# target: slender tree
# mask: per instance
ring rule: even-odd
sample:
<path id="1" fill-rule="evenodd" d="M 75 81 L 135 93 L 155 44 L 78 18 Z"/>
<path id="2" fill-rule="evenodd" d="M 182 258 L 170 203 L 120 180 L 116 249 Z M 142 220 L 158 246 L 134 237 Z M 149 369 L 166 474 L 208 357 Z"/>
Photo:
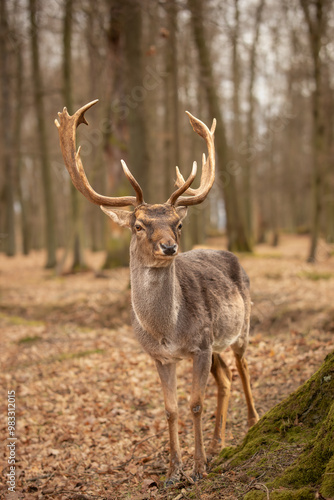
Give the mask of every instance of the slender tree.
<path id="1" fill-rule="evenodd" d="M 254 88 L 256 73 L 256 64 L 258 43 L 263 10 L 265 4 L 265 0 L 260 0 L 256 8 L 254 32 L 250 53 L 249 72 L 248 95 L 248 103 L 249 107 L 247 117 L 247 122 L 246 135 L 247 141 L 252 141 L 255 133 L 254 116 L 255 105 L 254 92 Z M 254 237 L 253 206 L 252 181 L 253 174 L 252 171 L 252 165 L 250 161 L 246 160 L 243 165 L 243 190 L 244 210 L 246 231 L 248 240 L 251 247 L 253 244 Z"/>
<path id="2" fill-rule="evenodd" d="M 165 36 L 165 66 L 166 76 L 164 82 L 165 99 L 164 140 L 164 147 L 165 167 L 164 171 L 165 179 L 165 185 L 164 196 L 167 200 L 172 189 L 172 179 L 174 174 L 171 169 L 180 164 L 180 138 L 179 115 L 179 110 L 178 89 L 179 85 L 178 78 L 178 63 L 177 56 L 178 52 L 177 39 L 177 24 L 178 8 L 175 0 L 171 0 L 165 4 L 168 31 Z"/>
<path id="3" fill-rule="evenodd" d="M 29 211 L 29 205 L 26 200 L 26 194 L 23 185 L 24 178 L 22 152 L 22 136 L 23 108 L 24 104 L 23 100 L 24 96 L 23 89 L 23 80 L 24 76 L 23 71 L 23 52 L 22 45 L 16 36 L 16 78 L 15 99 L 16 103 L 15 114 L 15 125 L 14 129 L 15 139 L 17 145 L 16 152 L 16 164 L 17 186 L 18 197 L 21 209 L 21 224 L 22 244 L 22 248 L 24 255 L 28 255 L 30 250 L 30 236 L 29 219 L 28 215 Z"/>
<path id="4" fill-rule="evenodd" d="M 227 221 L 227 233 L 229 241 L 229 249 L 233 251 L 250 251 L 251 249 L 248 242 L 243 221 L 238 206 L 237 198 L 236 181 L 229 163 L 231 157 L 227 142 L 225 127 L 215 84 L 210 52 L 204 28 L 204 19 L 203 4 L 202 0 L 188 0 L 188 5 L 191 12 L 191 17 L 195 43 L 198 53 L 202 84 L 205 89 L 210 116 L 217 118 L 216 141 L 216 147 L 218 155 L 219 169 L 223 182 L 223 188 Z"/>
<path id="5" fill-rule="evenodd" d="M 325 173 L 326 150 L 325 139 L 325 130 L 322 89 L 322 80 L 323 66 L 320 52 L 323 38 L 326 32 L 326 12 L 328 4 L 328 0 L 299 0 L 306 20 L 308 30 L 310 47 L 312 56 L 313 70 L 312 72 L 314 87 L 312 107 L 313 121 L 313 156 L 312 191 L 312 212 L 311 235 L 311 242 L 308 260 L 310 262 L 315 262 L 318 240 L 320 232 L 320 221 L 322 205 L 322 189 L 323 177 Z"/>
<path id="6" fill-rule="evenodd" d="M 10 91 L 11 84 L 10 80 L 9 57 L 8 46 L 7 42 L 9 33 L 6 0 L 0 0 L 0 42 L 1 80 L 1 94 L 2 99 L 1 114 L 1 120 L 3 139 L 2 161 L 4 166 L 6 186 L 5 188 L 6 200 L 6 254 L 9 256 L 14 256 L 16 252 L 15 231 L 14 196 L 13 154 L 12 145 L 13 145 L 12 128 L 12 111 Z"/>
<path id="7" fill-rule="evenodd" d="M 45 112 L 43 98 L 43 86 L 40 65 L 39 47 L 40 47 L 39 39 L 38 10 L 38 0 L 29 0 L 30 18 L 30 35 L 32 59 L 32 72 L 35 108 L 37 119 L 37 129 L 42 168 L 42 177 L 44 198 L 45 214 L 45 228 L 47 255 L 46 268 L 52 268 L 56 266 L 56 245 L 54 200 L 52 186 L 51 172 L 45 122 Z"/>
<path id="8" fill-rule="evenodd" d="M 134 175 L 139 181 L 147 199 L 150 198 L 148 177 L 150 169 L 150 159 L 148 147 L 147 121 L 145 111 L 145 99 L 147 91 L 143 85 L 144 79 L 143 54 L 142 45 L 142 9 L 140 0 L 124 0 L 123 10 L 124 20 L 123 26 L 125 39 L 125 50 L 127 85 L 127 93 L 125 103 L 127 117 L 129 128 L 129 163 Z"/>
<path id="9" fill-rule="evenodd" d="M 72 83 L 72 37 L 73 15 L 73 0 L 65 0 L 64 7 L 63 30 L 63 70 L 64 100 L 70 114 L 74 112 L 73 106 Z M 71 211 L 72 215 L 71 220 L 71 236 L 69 239 L 69 245 L 73 247 L 73 261 L 71 267 L 72 271 L 79 271 L 86 268 L 84 256 L 84 230 L 82 222 L 81 198 L 79 193 L 75 188 L 70 180 Z"/>

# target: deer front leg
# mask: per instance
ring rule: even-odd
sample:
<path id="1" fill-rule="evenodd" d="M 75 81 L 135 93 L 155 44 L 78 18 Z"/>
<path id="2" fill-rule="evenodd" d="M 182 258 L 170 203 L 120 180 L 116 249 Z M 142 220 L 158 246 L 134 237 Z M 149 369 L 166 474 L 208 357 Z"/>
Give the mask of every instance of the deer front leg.
<path id="1" fill-rule="evenodd" d="M 205 390 L 211 366 L 212 358 L 211 350 L 205 350 L 193 356 L 193 371 L 192 390 L 190 403 L 190 407 L 193 419 L 195 442 L 194 467 L 192 477 L 195 480 L 202 478 L 206 468 L 206 457 L 203 440 L 202 427 L 202 415 Z"/>
<path id="2" fill-rule="evenodd" d="M 163 365 L 160 361 L 155 361 L 161 382 L 164 396 L 165 408 L 169 431 L 170 449 L 170 461 L 169 470 L 167 475 L 166 486 L 168 486 L 180 480 L 181 476 L 182 461 L 181 456 L 178 435 L 178 415 L 177 392 L 176 365 L 175 363 L 167 364 Z"/>

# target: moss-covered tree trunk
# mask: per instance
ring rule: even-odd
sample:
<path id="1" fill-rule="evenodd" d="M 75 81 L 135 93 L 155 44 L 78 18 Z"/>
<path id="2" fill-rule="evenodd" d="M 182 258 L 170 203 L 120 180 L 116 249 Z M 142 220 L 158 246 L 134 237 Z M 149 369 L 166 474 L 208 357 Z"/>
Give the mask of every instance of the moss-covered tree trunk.
<path id="1" fill-rule="evenodd" d="M 320 369 L 303 385 L 282 402 L 267 413 L 260 420 L 248 433 L 241 445 L 235 449 L 229 448 L 224 450 L 219 460 L 223 464 L 228 468 L 236 469 L 241 468 L 251 477 L 261 477 L 260 481 L 264 491 L 250 489 L 243 498 L 250 500 L 267 498 L 269 493 L 271 500 L 284 499 L 309 499 L 320 498 L 328 499 L 334 497 L 334 350 L 325 360 Z"/>

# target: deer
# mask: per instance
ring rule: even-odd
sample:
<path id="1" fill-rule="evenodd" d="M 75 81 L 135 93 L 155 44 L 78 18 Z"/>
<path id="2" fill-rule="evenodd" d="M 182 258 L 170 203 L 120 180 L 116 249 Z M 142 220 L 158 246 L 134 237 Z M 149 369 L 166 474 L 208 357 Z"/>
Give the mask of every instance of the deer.
<path id="1" fill-rule="evenodd" d="M 197 163 L 194 161 L 190 176 L 185 180 L 176 166 L 176 189 L 164 204 L 145 204 L 142 189 L 122 159 L 121 163 L 124 173 L 134 190 L 135 196 L 108 197 L 97 193 L 90 184 L 85 173 L 80 155 L 80 147 L 76 151 L 76 130 L 80 123 L 88 124 L 84 113 L 99 101 L 95 100 L 82 107 L 71 116 L 65 107 L 56 120 L 64 162 L 74 185 L 89 201 L 100 206 L 103 212 L 119 225 L 131 229 L 130 254 L 130 269 L 132 316 L 133 329 L 141 346 L 154 360 L 161 382 L 169 433 L 170 461 L 165 485 L 169 486 L 179 481 L 184 474 L 178 434 L 178 410 L 176 364 L 184 358 L 192 359 L 192 385 L 189 405 L 193 421 L 194 441 L 194 465 L 191 477 L 194 481 L 202 478 L 206 471 L 207 461 L 202 432 L 202 417 L 206 385 L 211 371 L 217 386 L 217 408 L 213 435 L 208 451 L 210 458 L 224 449 L 227 412 L 232 378 L 232 373 L 220 354 L 228 348 L 232 349 L 247 405 L 248 427 L 253 426 L 259 419 L 252 396 L 248 366 L 244 355 L 249 341 L 249 333 L 251 302 L 249 278 L 235 255 L 229 251 L 208 249 L 194 249 L 183 253 L 179 252 L 182 223 L 187 214 L 188 207 L 202 203 L 211 189 L 215 178 L 215 158 L 214 135 L 216 124 L 215 118 L 210 129 L 201 121 L 186 111 L 193 129 L 205 140 L 208 151 L 208 159 L 203 154 L 200 186 L 195 189 L 190 187 L 197 174 Z M 120 207 L 133 207 L 133 210 L 119 210 Z"/>

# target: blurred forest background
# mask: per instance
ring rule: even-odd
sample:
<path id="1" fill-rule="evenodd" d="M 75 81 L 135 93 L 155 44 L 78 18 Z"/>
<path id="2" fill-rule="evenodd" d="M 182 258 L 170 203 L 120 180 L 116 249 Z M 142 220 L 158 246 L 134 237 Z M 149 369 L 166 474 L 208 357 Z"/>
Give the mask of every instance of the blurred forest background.
<path id="1" fill-rule="evenodd" d="M 332 164 L 334 149 L 334 38 L 334 9 L 331 0 L 159 0 L 10 0 L 0 0 L 1 30 L 0 34 L 1 94 L 0 139 L 0 250 L 10 256 L 43 248 L 47 250 L 46 267 L 61 267 L 70 254 L 74 270 L 86 267 L 83 249 L 107 250 L 106 267 L 126 262 L 128 236 L 118 231 L 97 207 L 89 204 L 73 187 L 63 163 L 54 119 L 65 104 L 71 114 L 78 108 L 97 97 L 101 102 L 87 114 L 89 127 L 80 126 L 77 143 L 82 145 L 82 159 L 88 177 L 95 190 L 106 195 L 126 194 L 131 190 L 122 173 L 120 159 L 124 158 L 142 187 L 146 201 L 163 203 L 172 192 L 176 165 L 188 176 L 193 159 L 199 162 L 205 145 L 193 132 L 184 111 L 188 110 L 210 126 L 213 118 L 217 119 L 216 141 L 217 161 L 216 184 L 204 206 L 192 208 L 183 244 L 185 250 L 211 236 L 225 232 L 231 251 L 251 251 L 256 243 L 265 241 L 278 246 L 281 231 L 309 234 L 308 261 L 316 260 L 318 238 L 334 241 L 334 170 Z"/>

